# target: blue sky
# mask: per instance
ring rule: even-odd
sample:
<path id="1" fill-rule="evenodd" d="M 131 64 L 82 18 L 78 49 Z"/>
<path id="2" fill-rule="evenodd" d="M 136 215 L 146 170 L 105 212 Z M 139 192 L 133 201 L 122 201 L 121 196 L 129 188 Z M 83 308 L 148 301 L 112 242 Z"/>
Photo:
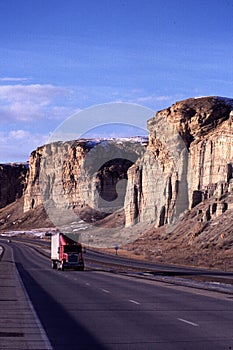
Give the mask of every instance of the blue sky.
<path id="1" fill-rule="evenodd" d="M 17 161 L 26 161 L 34 148 L 45 143 L 56 128 L 70 116 L 79 111 L 97 104 L 116 102 L 136 103 L 156 111 L 169 106 L 176 101 L 195 96 L 218 95 L 232 98 L 233 84 L 233 0 L 36 0 L 0 0 L 0 8 L 0 162 Z M 86 120 L 86 131 L 93 124 Z"/>

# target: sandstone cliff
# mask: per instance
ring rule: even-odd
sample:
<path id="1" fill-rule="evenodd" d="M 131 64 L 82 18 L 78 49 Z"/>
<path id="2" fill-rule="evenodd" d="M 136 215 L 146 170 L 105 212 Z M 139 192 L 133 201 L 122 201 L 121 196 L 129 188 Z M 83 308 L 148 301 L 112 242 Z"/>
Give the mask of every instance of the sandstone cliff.
<path id="1" fill-rule="evenodd" d="M 219 203 L 219 198 L 232 190 L 233 158 L 233 136 L 232 116 L 233 100 L 217 97 L 203 97 L 190 99 L 178 102 L 166 109 L 156 113 L 155 117 L 148 121 L 149 139 L 149 144 L 126 140 L 80 140 L 65 143 L 57 142 L 40 147 L 31 154 L 30 161 L 30 170 L 27 180 L 27 186 L 24 196 L 24 211 L 34 208 L 43 203 L 55 224 L 63 217 L 68 217 L 71 221 L 76 219 L 72 212 L 87 207 L 106 215 L 124 206 L 126 227 L 140 222 L 153 223 L 159 226 L 174 222 L 184 211 L 193 207 L 207 198 L 213 198 L 214 202 L 203 216 L 203 220 L 207 220 L 212 215 L 218 215 L 227 210 L 229 204 Z"/>
<path id="2" fill-rule="evenodd" d="M 232 191 L 233 163 L 233 100 L 219 97 L 202 97 L 178 102 L 166 109 L 156 113 L 155 117 L 148 121 L 148 128 L 150 135 L 148 148 L 142 159 L 138 160 L 128 171 L 128 182 L 125 205 L 126 225 L 130 226 L 138 222 L 154 222 L 158 226 L 173 222 L 187 209 L 194 207 L 203 200 L 212 197 L 215 202 L 208 212 L 203 215 L 203 220 L 208 220 L 212 215 L 218 215 L 228 209 L 228 203 L 217 202 L 223 195 Z"/>
<path id="3" fill-rule="evenodd" d="M 204 97 L 190 99 L 176 103 L 169 108 L 158 112 L 148 123 L 149 137 L 149 144 L 145 139 L 103 140 L 79 140 L 68 142 L 56 142 L 42 146 L 33 151 L 30 158 L 30 170 L 27 174 L 25 190 L 24 188 L 26 169 L 22 176 L 21 170 L 16 168 L 15 175 L 11 175 L 10 171 L 7 167 L 0 171 L 2 198 L 1 206 L 5 206 L 16 198 L 21 196 L 24 190 L 24 212 L 44 206 L 52 222 L 56 225 L 63 221 L 77 220 L 77 214 L 86 209 L 90 210 L 88 216 L 90 221 L 102 218 L 124 206 L 126 227 L 139 223 L 152 223 L 159 227 L 174 222 L 187 210 L 193 208 L 205 200 L 212 199 L 206 210 L 201 212 L 203 222 L 220 215 L 230 208 L 231 204 L 222 198 L 232 191 L 233 183 L 233 136 L 232 116 L 233 100 L 219 97 Z M 13 178 L 17 178 L 17 182 L 20 186 L 12 184 Z M 12 188 L 19 188 L 12 192 Z"/>
<path id="4" fill-rule="evenodd" d="M 112 246 L 112 242 L 123 243 L 131 256 L 141 254 L 148 260 L 225 268 L 226 261 L 232 270 L 233 238 L 232 233 L 233 193 L 233 100 L 217 97 L 203 97 L 177 102 L 169 108 L 158 112 L 148 121 L 149 141 L 140 139 L 118 140 L 78 140 L 71 142 L 55 142 L 38 148 L 32 152 L 30 159 L 30 171 L 25 167 L 0 167 L 1 205 L 7 207 L 0 209 L 0 221 L 1 229 L 17 228 L 48 227 L 68 223 L 72 229 L 76 230 L 79 224 L 75 227 L 72 222 L 83 219 L 93 224 L 88 227 L 84 243 L 90 244 L 92 235 L 100 246 Z M 14 203 L 8 204 L 22 195 L 24 190 L 24 195 Z M 106 228 L 102 236 L 102 228 Z M 22 201 L 24 209 L 22 214 Z"/>
<path id="5" fill-rule="evenodd" d="M 38 148 L 31 154 L 30 161 L 30 170 L 27 180 L 27 186 L 24 195 L 24 212 L 43 204 L 50 218 L 55 225 L 59 225 L 65 222 L 72 222 L 78 220 L 77 214 L 85 208 L 94 211 L 93 216 L 94 221 L 96 215 L 100 218 L 123 207 L 127 177 L 127 169 L 144 153 L 147 143 L 147 139 L 88 140 L 84 139 L 71 142 L 55 142 Z"/>

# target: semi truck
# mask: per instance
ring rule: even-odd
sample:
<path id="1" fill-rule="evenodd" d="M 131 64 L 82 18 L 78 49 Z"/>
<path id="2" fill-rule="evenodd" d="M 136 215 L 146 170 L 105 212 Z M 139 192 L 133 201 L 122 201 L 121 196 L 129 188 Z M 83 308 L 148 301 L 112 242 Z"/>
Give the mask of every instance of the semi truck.
<path id="1" fill-rule="evenodd" d="M 84 269 L 84 261 L 82 251 L 82 245 L 62 233 L 58 232 L 51 236 L 51 254 L 52 268 L 60 270 L 69 269 L 73 269 L 83 271 Z"/>

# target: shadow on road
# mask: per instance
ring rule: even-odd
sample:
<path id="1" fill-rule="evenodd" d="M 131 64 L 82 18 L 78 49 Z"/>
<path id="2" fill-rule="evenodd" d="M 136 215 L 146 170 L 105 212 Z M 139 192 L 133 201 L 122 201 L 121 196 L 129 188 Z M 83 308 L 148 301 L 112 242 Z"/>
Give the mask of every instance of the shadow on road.
<path id="1" fill-rule="evenodd" d="M 28 294 L 44 328 L 54 350 L 62 350 L 66 349 L 73 350 L 85 350 L 89 349 L 100 350 L 107 350 L 104 346 L 100 344 L 96 338 L 81 325 L 76 322 L 64 309 L 64 308 L 53 299 L 32 277 L 24 268 L 21 263 L 16 263 L 16 265 L 24 284 Z"/>

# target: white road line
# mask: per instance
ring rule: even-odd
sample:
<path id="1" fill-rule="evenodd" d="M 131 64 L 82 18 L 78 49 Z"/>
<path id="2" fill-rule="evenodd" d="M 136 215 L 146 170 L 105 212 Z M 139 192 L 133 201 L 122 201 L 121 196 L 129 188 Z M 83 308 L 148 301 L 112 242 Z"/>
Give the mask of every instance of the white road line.
<path id="1" fill-rule="evenodd" d="M 102 291 L 106 293 L 110 293 L 111 292 L 105 289 L 102 289 Z"/>
<path id="2" fill-rule="evenodd" d="M 180 321 L 186 323 L 193 326 L 198 327 L 199 325 L 195 323 L 189 321 L 181 318 L 176 318 Z"/>
<path id="3" fill-rule="evenodd" d="M 130 300 L 128 301 L 137 305 L 140 305 L 140 303 L 136 301 L 132 300 Z"/>
<path id="4" fill-rule="evenodd" d="M 90 286 L 90 283 L 84 283 L 88 286 Z"/>
<path id="5" fill-rule="evenodd" d="M 25 297 L 30 309 L 33 316 L 36 324 L 40 332 L 41 336 L 42 339 L 46 347 L 46 349 L 51 350 L 53 350 L 53 348 L 48 337 L 47 336 L 45 329 L 43 327 L 38 315 L 37 314 L 35 310 L 31 300 L 24 285 L 23 281 L 21 277 L 16 267 L 15 270 L 18 279 L 24 293 Z"/>

